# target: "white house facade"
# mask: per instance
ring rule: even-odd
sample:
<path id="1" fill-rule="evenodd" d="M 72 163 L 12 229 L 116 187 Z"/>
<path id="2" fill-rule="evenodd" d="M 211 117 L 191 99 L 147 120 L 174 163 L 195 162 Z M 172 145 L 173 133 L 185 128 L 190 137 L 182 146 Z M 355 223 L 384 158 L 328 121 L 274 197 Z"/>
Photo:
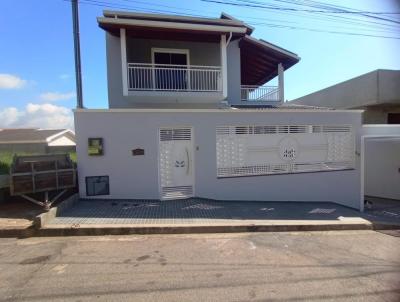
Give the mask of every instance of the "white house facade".
<path id="1" fill-rule="evenodd" d="M 167 200 L 194 196 L 219 200 L 302 201 L 329 201 L 360 209 L 362 202 L 360 198 L 361 182 L 358 138 L 361 130 L 361 110 L 332 110 L 284 106 L 284 72 L 300 60 L 297 55 L 270 43 L 250 37 L 254 28 L 224 13 L 219 19 L 212 19 L 106 11 L 97 22 L 106 32 L 109 109 L 76 109 L 75 116 L 80 196 L 84 198 L 135 199 L 156 199 Z M 267 82 L 276 77 L 279 85 L 271 86 Z"/>

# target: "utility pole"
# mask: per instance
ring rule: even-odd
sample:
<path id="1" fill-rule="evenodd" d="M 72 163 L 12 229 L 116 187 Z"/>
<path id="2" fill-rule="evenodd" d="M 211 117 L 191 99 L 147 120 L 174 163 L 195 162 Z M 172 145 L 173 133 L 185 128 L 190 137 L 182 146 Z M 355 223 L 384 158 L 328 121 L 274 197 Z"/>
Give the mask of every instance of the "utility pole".
<path id="1" fill-rule="evenodd" d="M 83 108 L 82 87 L 81 68 L 80 51 L 79 28 L 79 23 L 78 4 L 78 0 L 71 0 L 72 7 L 73 29 L 74 48 L 75 66 L 76 89 L 77 95 L 77 108 Z"/>

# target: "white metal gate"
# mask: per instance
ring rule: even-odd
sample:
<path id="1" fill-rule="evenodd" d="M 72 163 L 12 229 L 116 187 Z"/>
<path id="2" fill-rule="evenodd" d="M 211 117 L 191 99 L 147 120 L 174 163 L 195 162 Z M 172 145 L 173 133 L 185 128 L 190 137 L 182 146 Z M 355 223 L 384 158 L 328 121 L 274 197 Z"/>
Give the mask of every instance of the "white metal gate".
<path id="1" fill-rule="evenodd" d="M 194 195 L 194 188 L 193 143 L 193 132 L 191 127 L 184 127 L 180 128 L 159 128 L 159 170 L 160 192 L 160 196 L 162 200 L 173 199 L 179 199 L 191 197 Z"/>
<path id="2" fill-rule="evenodd" d="M 219 126 L 216 131 L 217 171 L 217 177 L 229 177 L 309 172 L 354 169 L 355 153 L 355 140 L 351 125 L 245 125 L 243 126 Z"/>

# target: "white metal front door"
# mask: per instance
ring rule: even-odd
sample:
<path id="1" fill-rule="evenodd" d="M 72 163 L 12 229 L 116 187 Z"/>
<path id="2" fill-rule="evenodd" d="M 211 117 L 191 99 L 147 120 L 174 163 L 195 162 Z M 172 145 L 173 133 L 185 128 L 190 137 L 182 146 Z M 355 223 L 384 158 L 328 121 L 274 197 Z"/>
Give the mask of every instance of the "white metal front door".
<path id="1" fill-rule="evenodd" d="M 192 128 L 188 128 L 161 128 L 159 131 L 159 167 L 160 189 L 160 195 L 162 200 L 173 199 L 179 199 L 191 197 L 194 195 L 193 141 Z"/>

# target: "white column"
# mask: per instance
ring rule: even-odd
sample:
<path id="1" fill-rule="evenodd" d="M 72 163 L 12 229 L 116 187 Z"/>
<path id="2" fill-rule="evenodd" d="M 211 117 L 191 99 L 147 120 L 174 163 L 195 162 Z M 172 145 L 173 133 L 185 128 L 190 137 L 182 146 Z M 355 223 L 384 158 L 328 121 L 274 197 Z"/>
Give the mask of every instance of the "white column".
<path id="1" fill-rule="evenodd" d="M 282 64 L 280 62 L 278 65 L 278 84 L 279 94 L 280 102 L 283 103 L 284 101 L 284 69 Z"/>
<path id="2" fill-rule="evenodd" d="M 125 96 L 129 95 L 128 94 L 128 82 L 127 63 L 126 43 L 126 32 L 125 28 L 121 28 L 120 31 L 120 37 L 121 57 L 122 76 L 123 94 Z"/>
<path id="3" fill-rule="evenodd" d="M 228 84 L 227 81 L 227 50 L 226 35 L 221 35 L 220 47 L 221 59 L 222 79 L 222 90 L 224 99 L 228 98 L 227 97 Z"/>

